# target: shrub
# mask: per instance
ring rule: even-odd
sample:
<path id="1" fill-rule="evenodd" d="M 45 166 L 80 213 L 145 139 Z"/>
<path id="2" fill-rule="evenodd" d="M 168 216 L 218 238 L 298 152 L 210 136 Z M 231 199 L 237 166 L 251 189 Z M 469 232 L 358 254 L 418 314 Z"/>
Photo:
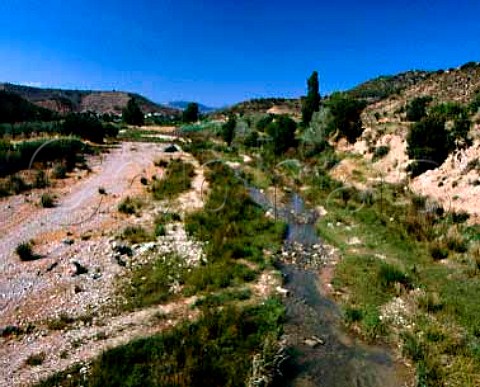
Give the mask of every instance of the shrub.
<path id="1" fill-rule="evenodd" d="M 132 243 L 139 243 L 151 240 L 151 237 L 143 227 L 137 226 L 127 226 L 122 233 L 122 238 L 131 242 Z"/>
<path id="2" fill-rule="evenodd" d="M 39 258 L 38 255 L 34 254 L 33 249 L 32 243 L 30 242 L 21 242 L 16 248 L 16 253 L 22 261 L 30 261 L 35 260 Z"/>
<path id="3" fill-rule="evenodd" d="M 459 211 L 461 212 L 454 212 L 451 214 L 452 222 L 456 224 L 459 224 L 464 223 L 468 220 L 470 216 L 469 213 L 468 213 L 464 211 Z"/>
<path id="4" fill-rule="evenodd" d="M 98 193 L 101 195 L 106 195 L 106 192 L 105 188 L 101 187 L 98 188 Z"/>
<path id="5" fill-rule="evenodd" d="M 363 314 L 361 309 L 359 309 L 351 307 L 346 307 L 344 313 L 344 319 L 347 324 L 350 324 L 361 321 L 363 317 Z"/>
<path id="6" fill-rule="evenodd" d="M 9 177 L 7 184 L 8 189 L 11 191 L 15 194 L 19 194 L 29 189 L 30 187 L 23 179 L 22 177 L 15 175 Z"/>
<path id="7" fill-rule="evenodd" d="M 332 133 L 338 130 L 338 135 L 347 139 L 349 143 L 354 143 L 358 137 L 362 134 L 363 130 L 362 125 L 361 114 L 366 105 L 364 101 L 353 98 L 341 93 L 333 93 L 325 103 L 325 105 L 333 116 L 329 124 L 330 126 L 328 133 Z"/>
<path id="8" fill-rule="evenodd" d="M 35 181 L 34 186 L 39 189 L 46 188 L 48 185 L 48 180 L 44 171 L 43 170 L 39 170 L 36 175 L 35 177 Z"/>
<path id="9" fill-rule="evenodd" d="M 387 290 L 391 288 L 393 284 L 398 283 L 403 284 L 401 285 L 409 286 L 410 282 L 407 276 L 401 271 L 397 268 L 391 265 L 386 263 L 382 263 L 377 277 L 379 282 L 383 288 Z"/>
<path id="10" fill-rule="evenodd" d="M 143 204 L 141 200 L 127 196 L 118 206 L 118 211 L 125 214 L 136 214 L 142 208 Z"/>
<path id="11" fill-rule="evenodd" d="M 295 133 L 297 125 L 292 119 L 285 115 L 283 115 L 278 117 L 275 121 L 271 123 L 267 126 L 266 131 L 272 139 L 273 151 L 276 155 L 283 154 L 287 150 L 292 147 L 296 147 Z"/>
<path id="12" fill-rule="evenodd" d="M 62 132 L 65 134 L 77 136 L 97 143 L 102 143 L 106 133 L 105 129 L 101 122 L 94 114 L 86 113 L 70 113 L 65 119 L 63 125 Z"/>
<path id="13" fill-rule="evenodd" d="M 56 179 L 65 179 L 67 174 L 67 169 L 65 165 L 63 164 L 57 164 L 54 168 L 52 172 L 52 177 Z"/>
<path id="14" fill-rule="evenodd" d="M 30 366 L 37 366 L 42 365 L 46 358 L 46 354 L 43 352 L 39 353 L 30 355 L 26 360 L 25 363 Z"/>
<path id="15" fill-rule="evenodd" d="M 178 195 L 191 188 L 191 182 L 195 173 L 193 165 L 189 163 L 185 163 L 180 160 L 171 160 L 166 171 L 166 175 L 164 179 L 155 181 L 152 187 L 152 192 L 155 199 L 160 200 L 170 198 L 170 199 Z"/>
<path id="16" fill-rule="evenodd" d="M 165 236 L 166 234 L 166 229 L 164 224 L 158 223 L 155 227 L 155 235 L 158 236 Z"/>
<path id="17" fill-rule="evenodd" d="M 148 180 L 147 178 L 142 176 L 140 180 L 140 183 L 143 185 L 148 185 Z"/>
<path id="18" fill-rule="evenodd" d="M 431 102 L 432 98 L 428 96 L 421 96 L 423 97 L 418 97 L 409 102 L 406 108 L 406 117 L 408 121 L 412 121 L 416 122 L 419 121 L 425 117 L 427 112 L 427 105 Z"/>
<path id="19" fill-rule="evenodd" d="M 445 259 L 448 257 L 449 253 L 448 249 L 444 246 L 444 244 L 436 242 L 429 247 L 430 254 L 434 260 L 440 260 Z"/>
<path id="20" fill-rule="evenodd" d="M 436 168 L 442 164 L 447 157 L 451 148 L 448 133 L 445 127 L 445 120 L 437 116 L 428 116 L 412 126 L 407 136 L 407 152 L 409 157 L 413 162 L 409 165 L 409 170 L 412 176 L 417 176 L 428 170 Z"/>
<path id="21" fill-rule="evenodd" d="M 52 195 L 48 193 L 43 193 L 40 199 L 40 203 L 43 208 L 53 208 L 55 205 L 55 199 Z"/>
<path id="22" fill-rule="evenodd" d="M 375 148 L 373 156 L 373 161 L 376 161 L 386 156 L 390 151 L 390 147 L 388 146 L 383 145 Z"/>

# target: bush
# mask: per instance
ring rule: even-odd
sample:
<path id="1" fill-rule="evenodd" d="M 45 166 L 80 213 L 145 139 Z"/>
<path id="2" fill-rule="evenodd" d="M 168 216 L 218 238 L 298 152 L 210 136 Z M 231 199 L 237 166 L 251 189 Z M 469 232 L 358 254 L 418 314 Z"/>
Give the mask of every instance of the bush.
<path id="1" fill-rule="evenodd" d="M 409 157 L 412 162 L 409 167 L 409 171 L 414 177 L 419 175 L 428 170 L 437 168 L 444 162 L 448 155 L 451 148 L 451 144 L 448 133 L 445 127 L 445 120 L 437 116 L 428 116 L 412 126 L 407 136 L 407 152 Z"/>
<path id="2" fill-rule="evenodd" d="M 122 213 L 132 215 L 130 214 L 135 214 L 139 212 L 143 205 L 143 203 L 138 199 L 127 196 L 118 206 L 118 211 Z"/>
<path id="3" fill-rule="evenodd" d="M 137 226 L 129 226 L 124 229 L 124 230 L 121 235 L 123 239 L 130 241 L 132 243 L 139 243 L 148 241 L 152 239 L 151 237 L 143 227 Z"/>
<path id="4" fill-rule="evenodd" d="M 390 148 L 391 147 L 383 145 L 385 146 L 380 146 L 375 148 L 373 155 L 373 161 L 376 161 L 386 156 L 390 151 Z"/>
<path id="5" fill-rule="evenodd" d="M 30 355 L 25 361 L 26 365 L 33 366 L 38 366 L 42 365 L 46 358 L 46 354 L 44 352 L 40 352 L 42 353 L 34 354 Z"/>
<path id="6" fill-rule="evenodd" d="M 407 120 L 415 122 L 419 121 L 425 117 L 427 112 L 427 105 L 431 102 L 432 98 L 428 96 L 421 96 L 423 97 L 418 97 L 409 102 L 406 108 L 406 116 Z"/>
<path id="7" fill-rule="evenodd" d="M 437 243 L 432 244 L 429 249 L 430 254 L 435 261 L 445 259 L 448 257 L 449 253 L 448 249 L 444 246 L 444 244 L 436 242 Z"/>
<path id="8" fill-rule="evenodd" d="M 329 123 L 330 127 L 327 133 L 333 133 L 337 130 L 339 136 L 347 139 L 349 143 L 354 143 L 358 137 L 362 134 L 363 130 L 362 125 L 361 114 L 366 105 L 365 101 L 355 99 L 341 93 L 333 93 L 325 103 L 325 105 L 329 110 L 332 115 L 332 121 Z"/>
<path id="9" fill-rule="evenodd" d="M 55 199 L 52 195 L 48 193 L 43 193 L 45 194 L 42 194 L 40 201 L 41 206 L 44 208 L 53 208 L 55 205 Z"/>
<path id="10" fill-rule="evenodd" d="M 97 143 L 102 143 L 106 135 L 106 131 L 100 120 L 93 114 L 87 113 L 70 113 L 65 119 L 62 130 L 64 134 L 77 136 L 91 141 Z"/>
<path id="11" fill-rule="evenodd" d="M 297 125 L 292 119 L 285 115 L 278 117 L 275 121 L 271 123 L 267 126 L 266 131 L 272 139 L 273 151 L 276 155 L 282 154 L 292 147 L 296 147 L 295 133 Z"/>
<path id="12" fill-rule="evenodd" d="M 35 260 L 39 258 L 38 255 L 34 254 L 33 249 L 32 243 L 30 242 L 21 242 L 16 248 L 16 253 L 22 261 L 30 261 Z"/>
<path id="13" fill-rule="evenodd" d="M 393 284 L 399 283 L 405 286 L 410 286 L 410 281 L 406 275 L 401 271 L 395 267 L 391 265 L 386 263 L 382 263 L 378 275 L 378 280 L 382 287 L 386 290 L 391 289 Z"/>
<path id="14" fill-rule="evenodd" d="M 47 177 L 44 171 L 43 170 L 39 170 L 36 175 L 35 178 L 35 180 L 34 187 L 40 189 L 45 188 L 49 185 Z"/>
<path id="15" fill-rule="evenodd" d="M 63 164 L 57 164 L 54 168 L 52 172 L 52 177 L 56 179 L 65 179 L 67 175 L 67 169 L 65 165 Z"/>
<path id="16" fill-rule="evenodd" d="M 106 192 L 105 188 L 101 187 L 98 188 L 98 193 L 101 195 L 106 195 Z"/>
<path id="17" fill-rule="evenodd" d="M 166 171 L 166 175 L 164 179 L 155 181 L 152 187 L 152 192 L 155 199 L 160 200 L 173 198 L 190 189 L 192 179 L 195 174 L 194 168 L 192 164 L 184 162 L 180 160 L 171 160 Z"/>

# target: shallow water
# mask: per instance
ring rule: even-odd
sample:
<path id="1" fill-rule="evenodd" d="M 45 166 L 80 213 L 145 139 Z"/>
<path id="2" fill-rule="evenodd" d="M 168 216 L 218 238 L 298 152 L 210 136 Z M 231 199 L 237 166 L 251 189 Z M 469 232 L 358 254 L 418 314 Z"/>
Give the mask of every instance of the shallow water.
<path id="1" fill-rule="evenodd" d="M 284 327 L 289 347 L 289 352 L 293 354 L 283 371 L 283 375 L 275 384 L 279 386 L 316 386 L 339 387 L 397 387 L 411 385 L 411 372 L 405 366 L 395 361 L 388 348 L 366 344 L 348 334 L 343 328 L 342 317 L 339 307 L 325 295 L 322 289 L 319 270 L 284 264 L 280 267 L 287 281 L 284 286 L 290 291 L 290 296 L 285 299 L 287 320 Z M 316 215 L 306 207 L 302 199 L 295 193 L 291 195 L 289 203 L 275 210 L 264 194 L 255 188 L 249 187 L 251 198 L 265 209 L 275 213 L 288 224 L 288 232 L 285 244 L 300 243 L 307 248 L 311 245 L 321 243 L 317 235 L 315 227 Z M 305 340 L 313 337 L 319 338 L 325 343 L 312 347 L 306 344 Z"/>

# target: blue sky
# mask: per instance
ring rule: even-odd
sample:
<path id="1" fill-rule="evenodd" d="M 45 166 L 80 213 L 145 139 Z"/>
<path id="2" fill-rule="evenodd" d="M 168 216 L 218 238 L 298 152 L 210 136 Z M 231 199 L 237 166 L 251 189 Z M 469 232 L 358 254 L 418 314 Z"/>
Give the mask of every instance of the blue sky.
<path id="1" fill-rule="evenodd" d="M 394 73 L 411 69 L 433 69 L 453 67 L 471 60 L 480 60 L 480 1 L 459 0 L 455 1 L 361 1 L 345 0 L 329 1 L 197 0 L 120 1 L 106 0 L 0 0 L 0 81 L 55 87 L 128 90 L 141 93 L 158 102 L 174 100 L 195 100 L 216 107 L 255 97 L 270 96 L 295 97 L 305 93 L 305 80 L 314 69 L 319 72 L 322 93 L 348 88 L 377 75 Z"/>

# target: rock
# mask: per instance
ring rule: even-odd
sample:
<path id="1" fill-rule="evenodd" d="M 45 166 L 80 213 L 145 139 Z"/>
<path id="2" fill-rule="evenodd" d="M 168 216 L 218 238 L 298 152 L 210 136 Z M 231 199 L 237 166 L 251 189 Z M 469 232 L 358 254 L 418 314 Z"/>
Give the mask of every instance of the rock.
<path id="1" fill-rule="evenodd" d="M 51 264 L 47 267 L 46 271 L 49 272 L 51 271 L 58 266 L 58 262 L 55 262 Z"/>
<path id="2" fill-rule="evenodd" d="M 66 239 L 62 240 L 62 243 L 66 245 L 72 245 L 74 244 L 74 240 L 72 239 Z"/>
<path id="3" fill-rule="evenodd" d="M 315 348 L 319 346 L 319 345 L 323 345 L 326 343 L 322 339 L 316 336 L 311 336 L 311 338 L 308 338 L 304 340 L 304 343 L 308 346 L 312 348 Z"/>
<path id="4" fill-rule="evenodd" d="M 88 273 L 88 269 L 77 261 L 73 261 L 71 262 L 75 267 L 74 271 L 75 270 L 72 275 L 73 276 L 77 276 Z"/>
<path id="5" fill-rule="evenodd" d="M 276 287 L 276 292 L 285 297 L 287 297 L 290 293 L 291 292 L 287 289 L 283 288 L 279 286 Z"/>

